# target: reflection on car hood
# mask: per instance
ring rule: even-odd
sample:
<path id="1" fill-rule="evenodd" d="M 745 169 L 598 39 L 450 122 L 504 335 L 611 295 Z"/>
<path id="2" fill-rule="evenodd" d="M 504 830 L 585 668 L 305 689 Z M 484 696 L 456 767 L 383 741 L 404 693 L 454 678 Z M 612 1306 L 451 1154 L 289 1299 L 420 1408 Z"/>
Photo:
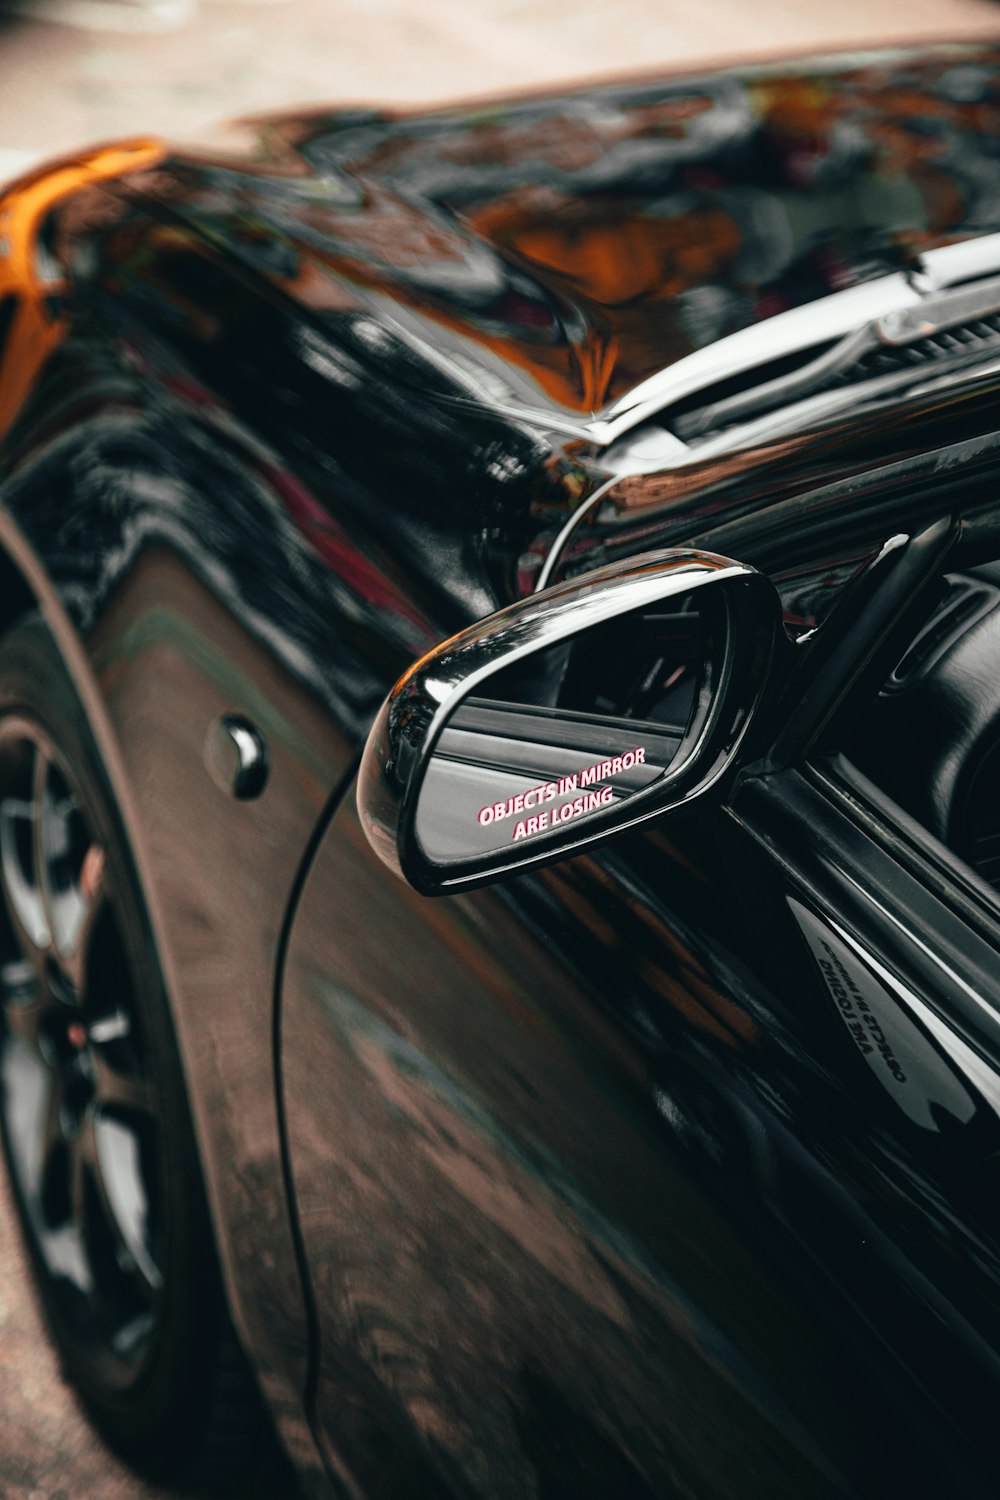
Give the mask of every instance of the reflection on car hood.
<path id="1" fill-rule="evenodd" d="M 607 414 L 651 375 L 743 328 L 917 263 L 923 251 L 1000 229 L 1000 47 L 966 46 L 919 51 L 893 51 L 719 72 L 652 83 L 609 85 L 537 99 L 406 115 L 369 111 L 297 114 L 250 123 L 248 156 L 175 154 L 145 188 L 309 309 L 333 331 L 346 321 L 375 357 L 405 348 L 411 368 L 434 370 L 447 389 L 565 419 Z"/>

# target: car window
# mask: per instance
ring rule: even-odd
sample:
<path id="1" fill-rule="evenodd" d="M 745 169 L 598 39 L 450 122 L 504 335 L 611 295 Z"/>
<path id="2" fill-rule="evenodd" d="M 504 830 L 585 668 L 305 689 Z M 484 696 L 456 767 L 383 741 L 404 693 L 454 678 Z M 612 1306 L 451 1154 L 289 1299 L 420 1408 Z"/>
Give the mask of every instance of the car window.
<path id="1" fill-rule="evenodd" d="M 942 575 L 928 611 L 877 692 L 854 715 L 842 747 L 846 760 L 922 828 L 1000 894 L 1000 565 L 999 561 Z"/>

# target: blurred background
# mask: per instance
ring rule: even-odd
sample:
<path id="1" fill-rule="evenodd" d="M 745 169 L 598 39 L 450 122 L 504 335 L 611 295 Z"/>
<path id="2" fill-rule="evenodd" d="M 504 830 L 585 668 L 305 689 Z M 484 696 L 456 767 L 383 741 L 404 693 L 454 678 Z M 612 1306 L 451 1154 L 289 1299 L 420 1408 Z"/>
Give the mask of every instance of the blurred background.
<path id="1" fill-rule="evenodd" d="M 514 89 L 614 72 L 680 69 L 710 59 L 982 36 L 994 32 L 999 12 L 987 0 L 650 0 L 0 0 L 2 59 L 0 81 L 0 176 L 9 176 L 31 160 L 92 141 L 134 132 L 158 132 L 176 138 L 198 133 L 214 119 L 315 102 L 424 102 Z"/>
<path id="2" fill-rule="evenodd" d="M 180 138 L 202 135 L 226 117 L 325 102 L 423 103 L 631 72 L 662 73 L 741 58 L 994 36 L 1000 28 L 1000 11 L 986 0 L 660 0 L 372 0 L 9 0 L 0 7 L 0 181 L 39 160 L 103 138 L 149 132 Z M 39 1321 L 0 1172 L 0 1500 L 152 1500 L 165 1492 L 138 1482 L 103 1452 L 61 1381 Z M 252 1497 L 244 1488 L 239 1500 L 286 1500 L 287 1480 L 262 1474 Z"/>

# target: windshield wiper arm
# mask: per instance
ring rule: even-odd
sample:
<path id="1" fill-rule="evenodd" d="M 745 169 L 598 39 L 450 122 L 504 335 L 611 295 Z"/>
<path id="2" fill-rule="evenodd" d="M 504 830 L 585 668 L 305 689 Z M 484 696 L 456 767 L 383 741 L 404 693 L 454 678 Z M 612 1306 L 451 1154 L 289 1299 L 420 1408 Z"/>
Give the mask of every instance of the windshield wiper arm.
<path id="1" fill-rule="evenodd" d="M 971 284 L 925 294 L 918 303 L 888 312 L 844 336 L 823 353 L 800 368 L 679 417 L 671 424 L 677 434 L 686 440 L 806 396 L 857 364 L 864 356 L 880 349 L 902 349 L 960 326 L 1000 313 L 1000 275 Z"/>

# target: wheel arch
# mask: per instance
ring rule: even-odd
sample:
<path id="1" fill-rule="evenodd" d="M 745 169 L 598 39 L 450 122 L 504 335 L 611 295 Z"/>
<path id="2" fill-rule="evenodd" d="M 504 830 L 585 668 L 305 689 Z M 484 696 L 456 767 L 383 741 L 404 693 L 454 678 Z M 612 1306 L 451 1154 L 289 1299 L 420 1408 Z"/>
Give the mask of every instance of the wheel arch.
<path id="1" fill-rule="evenodd" d="M 70 591 L 38 550 L 10 510 L 0 503 L 0 634 L 6 633 L 26 612 L 39 611 L 51 633 L 87 719 L 117 808 L 145 903 L 177 1035 L 214 1236 L 233 1320 L 289 1452 L 299 1465 L 315 1472 L 322 1468 L 302 1410 L 310 1335 L 310 1324 L 295 1251 L 293 1222 L 283 1175 L 271 1043 L 270 1009 L 273 997 L 273 973 L 261 984 L 258 1004 L 267 1008 L 267 1023 L 255 1040 L 258 1053 L 266 1049 L 270 1099 L 256 1099 L 258 1117 L 267 1116 L 270 1141 L 261 1148 L 263 1157 L 272 1152 L 275 1170 L 263 1217 L 267 1220 L 266 1244 L 250 1245 L 245 1214 L 233 1226 L 233 1159 L 221 1139 L 211 1093 L 225 1047 L 207 1053 L 199 1037 L 199 1010 L 173 936 L 177 926 L 173 892 L 151 844 L 139 789 L 145 778 L 141 757 L 123 746 L 122 719 L 113 712 L 95 653 L 94 633 L 85 633 L 68 597 Z M 275 904 L 284 911 L 290 892 L 280 891 Z M 225 1087 L 243 1068 L 237 1065 L 221 1083 Z"/>

